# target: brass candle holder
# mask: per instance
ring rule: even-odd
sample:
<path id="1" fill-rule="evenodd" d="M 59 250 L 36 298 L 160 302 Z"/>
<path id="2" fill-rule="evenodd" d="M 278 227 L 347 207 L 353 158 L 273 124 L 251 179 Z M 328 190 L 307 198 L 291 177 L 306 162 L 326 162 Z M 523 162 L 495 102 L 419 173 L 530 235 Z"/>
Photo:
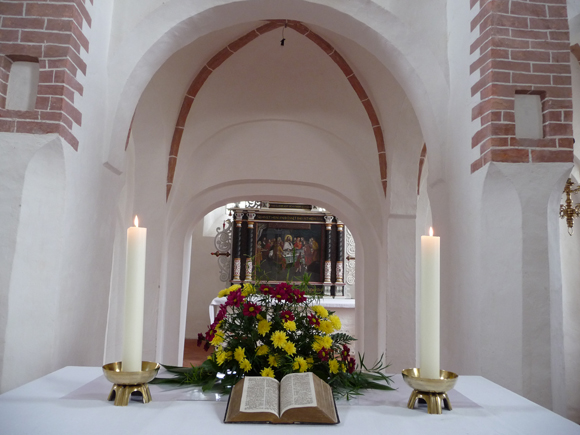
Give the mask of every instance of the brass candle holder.
<path id="1" fill-rule="evenodd" d="M 402 375 L 404 380 L 413 390 L 407 405 L 409 409 L 414 409 L 417 400 L 424 400 L 427 404 L 428 414 L 442 414 L 443 405 L 448 410 L 453 410 L 446 392 L 453 389 L 458 378 L 457 374 L 440 369 L 440 377 L 437 379 L 431 379 L 421 378 L 419 368 L 411 368 L 402 371 Z"/>
<path id="2" fill-rule="evenodd" d="M 122 362 L 116 362 L 107 364 L 102 367 L 105 377 L 114 384 L 110 392 L 107 400 L 114 401 L 114 406 L 127 406 L 129 402 L 132 393 L 137 393 L 141 394 L 143 403 L 148 403 L 152 400 L 148 385 L 148 382 L 155 378 L 160 368 L 159 363 L 143 361 L 141 371 L 129 372 L 122 371 Z"/>

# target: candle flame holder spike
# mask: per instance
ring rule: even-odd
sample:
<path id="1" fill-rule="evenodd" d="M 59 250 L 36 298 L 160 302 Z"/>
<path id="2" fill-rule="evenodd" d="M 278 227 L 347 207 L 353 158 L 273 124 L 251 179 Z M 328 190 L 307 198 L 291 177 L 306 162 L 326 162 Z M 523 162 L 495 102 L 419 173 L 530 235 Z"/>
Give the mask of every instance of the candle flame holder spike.
<path id="1" fill-rule="evenodd" d="M 126 372 L 122 371 L 122 362 L 116 362 L 107 364 L 102 367 L 105 378 L 114 384 L 107 398 L 108 401 L 114 401 L 114 406 L 127 406 L 132 393 L 137 393 L 141 395 L 143 403 L 149 403 L 152 399 L 148 385 L 148 383 L 155 378 L 160 368 L 160 364 L 153 362 L 142 361 L 141 371 Z"/>
<path id="2" fill-rule="evenodd" d="M 459 376 L 451 371 L 440 370 L 440 377 L 436 379 L 421 378 L 419 368 L 411 368 L 402 371 L 402 375 L 405 382 L 413 389 L 407 405 L 409 409 L 414 409 L 417 400 L 427 402 L 427 409 L 429 414 L 442 414 L 443 406 L 448 410 L 452 410 L 451 403 L 447 394 L 449 390 L 453 389 Z"/>

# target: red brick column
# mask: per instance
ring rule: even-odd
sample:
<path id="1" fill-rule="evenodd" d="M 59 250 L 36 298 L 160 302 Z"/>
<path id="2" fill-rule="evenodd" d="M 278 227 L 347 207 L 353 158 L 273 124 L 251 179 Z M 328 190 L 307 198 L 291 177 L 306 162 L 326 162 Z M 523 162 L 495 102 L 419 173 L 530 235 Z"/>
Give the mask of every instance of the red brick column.
<path id="1" fill-rule="evenodd" d="M 570 68 L 570 39 L 568 25 L 566 0 L 531 0 L 527 1 L 491 0 L 471 0 L 471 7 L 478 5 L 479 11 L 471 23 L 471 29 L 475 39 L 471 46 L 471 53 L 477 53 L 478 57 L 470 67 L 470 74 L 479 74 L 479 79 L 471 89 L 472 97 L 479 94 L 480 100 L 472 109 L 472 120 L 480 122 L 480 129 L 472 136 L 472 148 L 479 147 L 480 157 L 472 163 L 470 171 L 474 172 L 490 162 L 528 163 L 545 162 L 573 162 L 573 157 L 571 81 Z M 514 97 L 518 93 L 539 95 L 542 101 L 543 139 L 519 139 L 515 137 Z"/>
<path id="2" fill-rule="evenodd" d="M 82 115 L 74 103 L 75 94 L 83 95 L 83 87 L 77 79 L 77 73 L 86 74 L 86 64 L 81 58 L 81 48 L 88 52 L 89 42 L 82 31 L 83 21 L 90 27 L 91 18 L 85 6 L 85 0 L 75 0 L 64 2 L 56 0 L 34 1 L 15 0 L 0 2 L 0 131 L 38 134 L 57 133 L 71 145 L 74 149 L 78 149 L 78 141 L 72 133 L 73 123 L 81 125 Z M 35 110 L 26 111 L 6 110 L 6 93 L 10 67 L 13 61 L 30 61 L 39 63 L 39 82 Z"/>

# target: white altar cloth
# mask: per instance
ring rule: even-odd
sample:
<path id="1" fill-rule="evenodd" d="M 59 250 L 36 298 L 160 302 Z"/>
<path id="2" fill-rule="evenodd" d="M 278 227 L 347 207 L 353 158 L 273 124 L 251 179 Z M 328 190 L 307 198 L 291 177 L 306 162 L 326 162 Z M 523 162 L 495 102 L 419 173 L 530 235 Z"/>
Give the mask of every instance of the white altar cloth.
<path id="1" fill-rule="evenodd" d="M 289 428 L 285 425 L 255 425 L 251 424 L 229 425 L 222 423 L 226 403 L 211 401 L 156 401 L 153 393 L 153 401 L 147 404 L 132 401 L 127 407 L 117 407 L 106 400 L 110 385 L 95 398 L 94 392 L 76 399 L 72 393 L 95 381 L 103 374 L 100 367 L 66 367 L 0 396 L 0 433 L 9 435 L 32 434 L 50 435 L 87 434 L 165 434 L 180 435 L 236 433 L 236 435 L 287 434 L 290 429 L 306 435 L 373 433 L 390 434 L 481 434 L 556 435 L 580 434 L 580 426 L 479 376 L 460 376 L 455 389 L 468 401 L 453 403 L 453 411 L 444 411 L 442 415 L 428 415 L 425 407 L 413 410 L 408 409 L 402 404 L 394 405 L 386 398 L 391 392 L 373 393 L 372 404 L 337 401 L 341 424 L 334 426 L 302 426 Z M 399 374 L 394 379 L 396 387 L 406 388 Z"/>

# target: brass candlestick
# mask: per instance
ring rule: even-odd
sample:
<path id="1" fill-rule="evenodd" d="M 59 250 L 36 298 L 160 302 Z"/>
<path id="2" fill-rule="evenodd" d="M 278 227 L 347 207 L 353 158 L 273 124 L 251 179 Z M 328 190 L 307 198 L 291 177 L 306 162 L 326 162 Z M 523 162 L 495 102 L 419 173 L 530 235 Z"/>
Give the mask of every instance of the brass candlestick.
<path id="1" fill-rule="evenodd" d="M 414 409 L 416 401 L 420 399 L 424 400 L 427 404 L 429 414 L 442 414 L 443 404 L 447 410 L 453 410 L 446 392 L 454 388 L 458 375 L 441 369 L 439 379 L 431 379 L 421 378 L 420 373 L 420 369 L 416 368 L 402 370 L 403 379 L 413 390 L 407 405 L 409 409 Z"/>
<path id="2" fill-rule="evenodd" d="M 143 403 L 149 403 L 152 399 L 147 383 L 155 378 L 160 368 L 159 363 L 143 361 L 141 371 L 129 372 L 122 371 L 122 362 L 116 362 L 107 364 L 102 367 L 105 377 L 114 384 L 109 394 L 108 399 L 110 401 L 114 400 L 114 406 L 127 406 L 129 402 L 131 394 L 135 392 L 141 394 Z"/>

